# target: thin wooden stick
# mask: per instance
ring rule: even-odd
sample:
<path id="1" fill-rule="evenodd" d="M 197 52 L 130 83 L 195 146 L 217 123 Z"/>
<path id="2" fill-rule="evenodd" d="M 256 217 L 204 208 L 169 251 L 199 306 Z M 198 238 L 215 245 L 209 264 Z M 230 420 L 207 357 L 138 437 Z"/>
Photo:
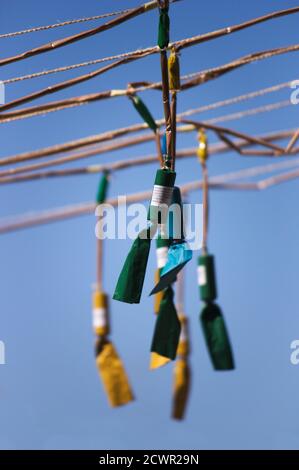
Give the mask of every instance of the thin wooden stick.
<path id="1" fill-rule="evenodd" d="M 271 177 L 264 180 L 260 181 L 257 183 L 257 187 L 259 190 L 263 190 L 273 186 L 276 185 L 296 179 L 299 177 L 299 170 L 295 170 L 290 172 L 284 173 L 280 175 Z"/>
<path id="2" fill-rule="evenodd" d="M 176 288 L 176 307 L 179 315 L 183 313 L 184 313 L 184 270 L 182 270 L 178 273 L 177 277 Z"/>
<path id="3" fill-rule="evenodd" d="M 172 91 L 171 94 L 171 124 L 172 128 L 171 133 L 171 146 L 172 164 L 172 168 L 175 172 L 176 156 L 176 144 L 177 124 L 177 95 L 176 91 Z"/>
<path id="4" fill-rule="evenodd" d="M 2 112 L 35 100 L 39 98 L 44 97 L 50 94 L 66 89 L 70 87 L 84 82 L 101 75 L 115 68 L 133 61 L 137 60 L 140 56 L 135 56 L 133 57 L 129 57 L 107 65 L 87 74 L 76 77 L 72 79 L 61 82 L 49 87 L 44 88 L 38 91 L 24 96 L 1 106 L 0 107 L 0 112 Z M 145 57 L 149 53 L 145 53 Z"/>
<path id="5" fill-rule="evenodd" d="M 181 89 L 183 91 L 202 84 L 214 79 L 218 78 L 231 71 L 256 61 L 262 60 L 286 53 L 295 52 L 299 50 L 299 44 L 283 47 L 254 53 L 245 56 L 223 65 L 201 72 L 191 75 L 195 75 L 195 77 L 182 84 Z M 100 75 L 112 69 L 147 56 L 151 55 L 151 50 L 147 50 L 147 52 L 136 52 L 134 55 L 130 56 L 89 73 L 54 85 L 24 96 L 16 100 L 7 103 L 7 104 L 0 106 L 0 112 L 5 111 L 58 91 L 65 89 L 77 84 L 84 82 Z M 158 83 L 153 85 L 153 88 L 161 86 L 162 85 Z M 160 48 L 155 48 L 156 54 Z M 164 58 L 163 67 L 165 67 L 165 58 Z M 164 51 L 166 56 L 166 51 Z"/>
<path id="6" fill-rule="evenodd" d="M 290 141 L 285 150 L 285 153 L 288 154 L 293 148 L 297 142 L 299 138 L 299 130 L 297 130 L 292 137 Z"/>
<path id="7" fill-rule="evenodd" d="M 162 152 L 161 141 L 161 137 L 159 129 L 158 128 L 156 132 L 154 135 L 156 143 L 157 154 L 158 160 L 160 164 L 161 169 L 162 168 L 164 164 Z"/>
<path id="8" fill-rule="evenodd" d="M 26 152 L 8 157 L 0 159 L 0 166 L 7 165 L 13 163 L 20 163 L 26 161 L 33 160 L 79 149 L 103 142 L 112 140 L 118 137 L 128 134 L 128 128 L 122 128 L 114 131 L 110 131 L 100 134 L 56 145 L 44 148 L 30 152 Z M 128 145 L 134 145 L 135 141 L 142 143 L 153 140 L 155 138 L 153 134 L 124 141 L 124 146 L 121 143 L 111 144 L 110 149 L 118 149 L 126 147 Z M 138 129 L 142 126 L 141 128 L 145 128 L 142 124 L 135 127 Z M 129 132 L 133 131 L 135 126 L 131 126 Z"/>
<path id="9" fill-rule="evenodd" d="M 87 203 L 64 207 L 52 210 L 49 210 L 38 213 L 14 217 L 9 219 L 0 220 L 0 234 L 12 232 L 22 229 L 64 220 L 75 217 L 94 214 L 96 206 L 94 202 L 87 202 Z M 214 189 L 237 190 L 264 190 L 271 186 L 285 182 L 290 180 L 299 178 L 299 170 L 276 176 L 277 177 L 254 183 L 235 183 L 215 182 L 210 179 L 209 183 L 209 187 Z M 126 203 L 133 203 L 146 200 L 151 197 L 152 191 L 147 191 L 126 196 L 126 201 L 122 198 L 116 198 L 108 199 L 107 203 L 114 207 Z M 181 188 L 182 194 L 187 194 L 192 191 L 197 190 L 202 188 L 202 181 L 196 181 L 185 184 Z"/>
<path id="10" fill-rule="evenodd" d="M 246 140 L 251 143 L 256 145 L 260 145 L 275 151 L 279 153 L 284 153 L 284 149 L 277 145 L 257 137 L 247 135 L 247 134 L 237 131 L 222 127 L 207 123 L 208 122 L 199 122 L 188 120 L 183 119 L 179 119 L 179 122 L 191 125 L 192 123 L 197 129 L 203 128 L 212 130 L 218 133 L 227 134 Z"/>
<path id="11" fill-rule="evenodd" d="M 153 9 L 157 7 L 156 0 L 148 2 L 133 9 L 101 25 L 91 29 L 48 43 L 33 49 L 28 50 L 20 54 L 0 60 L 0 66 L 12 63 L 18 61 L 60 48 L 108 30 Z M 175 2 L 179 0 L 171 0 Z"/>
<path id="12" fill-rule="evenodd" d="M 131 93 L 128 89 L 111 90 L 74 97 L 67 99 L 54 101 L 41 105 L 33 106 L 0 114 L 0 123 L 6 123 L 21 119 L 33 117 L 49 113 L 67 109 L 111 98 L 126 96 Z M 290 81 L 252 92 L 205 105 L 198 108 L 189 109 L 179 114 L 180 117 L 187 117 L 191 115 L 200 113 L 237 103 L 280 90 L 284 88 L 289 87 L 292 82 Z M 135 92 L 141 92 L 149 90 L 161 90 L 161 83 L 157 82 L 152 84 L 145 85 L 133 88 Z"/>
<path id="13" fill-rule="evenodd" d="M 85 152 L 80 152 L 65 156 L 55 159 L 44 162 L 23 166 L 21 166 L 0 171 L 0 177 L 17 174 L 23 173 L 62 164 L 68 163 L 92 156 L 98 155 L 117 150 L 144 143 L 149 142 L 155 139 L 155 134 L 148 134 L 146 135 L 140 136 L 133 139 L 121 139 L 113 143 L 103 146 L 94 148 Z M 13 163 L 19 163 L 23 160 L 17 160 Z M 0 161 L 0 167 L 2 164 L 0 159 Z"/>
<path id="14" fill-rule="evenodd" d="M 44 105 L 34 106 L 1 114 L 0 115 L 0 123 L 5 123 L 27 118 L 46 114 L 50 112 L 59 111 L 113 97 L 119 97 L 128 95 L 132 91 L 126 90 L 108 90 L 108 91 L 76 97 L 65 100 L 51 102 Z M 208 122 L 213 123 L 239 119 L 249 115 L 255 115 L 260 113 L 267 112 L 291 105 L 291 101 L 287 100 L 273 103 L 255 108 L 214 118 L 208 120 Z M 245 100 L 246 98 L 250 99 L 256 96 L 260 96 L 258 91 L 252 93 L 206 105 L 199 108 L 192 108 L 178 114 L 179 117 L 186 117 L 200 113 Z M 141 87 L 133 90 L 136 92 L 146 89 L 150 89 L 147 87 Z M 157 120 L 158 125 L 164 124 L 164 119 Z M 274 91 L 275 86 L 267 89 Z M 265 89 L 259 91 L 262 93 Z"/>
<path id="15" fill-rule="evenodd" d="M 210 32 L 189 38 L 174 42 L 169 45 L 169 49 L 175 46 L 178 50 L 229 35 L 265 22 L 285 16 L 298 13 L 299 11 L 299 7 L 293 7 L 293 8 L 277 11 L 234 25 L 229 26 Z M 73 42 L 84 38 L 108 29 L 130 19 L 131 16 L 125 18 L 122 16 L 91 30 L 53 42 L 38 47 L 9 58 L 2 59 L 0 62 L 0 66 L 30 57 L 35 55 L 54 50 L 58 47 L 62 47 Z M 139 15 L 151 9 L 156 8 L 157 5 L 156 0 L 147 4 L 140 6 L 135 10 L 147 7 L 145 11 L 140 11 Z M 151 49 L 153 53 L 158 53 L 158 47 L 146 48 Z M 181 0 L 172 0 L 173 3 Z M 133 15 L 134 11 L 130 13 Z"/>
<path id="16" fill-rule="evenodd" d="M 258 52 L 244 56 L 226 64 L 209 69 L 195 74 L 195 77 L 184 83 L 181 85 L 182 90 L 186 90 L 198 85 L 200 85 L 209 81 L 220 77 L 227 73 L 246 65 L 258 61 L 274 57 L 280 55 L 288 53 L 295 52 L 299 50 L 299 43 L 294 45 L 268 50 Z"/>
<path id="17" fill-rule="evenodd" d="M 103 248 L 103 241 L 101 238 L 97 238 L 96 243 L 96 279 L 97 287 L 101 292 L 103 289 L 103 253 L 104 255 Z"/>
<path id="18" fill-rule="evenodd" d="M 202 252 L 203 254 L 207 254 L 208 249 L 207 244 L 208 235 L 209 215 L 209 192 L 208 171 L 207 167 L 206 162 L 201 162 L 202 169 L 203 181 L 202 185 L 203 201 L 203 229 L 202 248 Z"/>
<path id="19" fill-rule="evenodd" d="M 172 132 L 172 125 L 170 105 L 169 98 L 169 86 L 168 67 L 168 63 L 167 54 L 166 50 L 161 50 L 160 55 L 161 63 L 162 85 L 162 95 L 164 114 L 164 118 L 166 130 L 167 154 L 169 158 L 171 156 Z"/>
<path id="20" fill-rule="evenodd" d="M 157 159 L 156 155 L 150 155 L 148 156 L 135 158 L 133 159 L 116 161 L 110 164 L 105 164 L 91 165 L 84 167 L 56 170 L 43 171 L 41 172 L 27 173 L 27 167 L 22 169 L 22 174 L 12 174 L 11 172 L 7 172 L 6 176 L 0 176 L 0 184 L 7 184 L 23 182 L 49 178 L 64 177 L 101 173 L 105 171 L 114 172 L 125 169 L 132 168 L 140 165 L 144 165 L 154 163 Z M 231 147 L 226 145 L 212 144 L 210 147 L 210 155 L 221 154 L 229 151 Z M 177 158 L 182 159 L 196 156 L 196 148 L 191 148 L 177 151 Z M 246 155 L 245 150 L 240 151 L 240 150 L 249 145 L 248 142 L 240 142 L 238 147 L 240 153 Z M 292 166 L 298 162 L 292 159 L 279 164 L 283 166 Z M 251 153 L 255 156 L 266 156 L 270 155 L 260 152 L 256 152 L 252 149 Z M 299 147 L 291 151 L 290 155 L 296 156 L 299 152 Z"/>
<path id="21" fill-rule="evenodd" d="M 23 179 L 9 179 L 14 175 L 35 171 L 40 169 L 62 164 L 68 163 L 122 148 L 132 145 L 144 143 L 155 139 L 152 133 L 138 138 L 130 139 L 124 139 L 105 146 L 92 148 L 89 150 L 81 152 L 76 152 L 72 154 L 36 164 L 27 165 L 0 171 L 0 176 L 3 183 L 6 182 L 23 181 Z M 260 137 L 266 141 L 278 141 L 293 135 L 294 130 L 288 130 L 267 134 Z M 262 156 L 273 156 L 273 152 L 260 151 L 260 150 L 251 149 L 242 151 L 243 155 Z M 11 163 L 20 163 L 24 161 L 30 160 L 33 158 L 27 158 L 28 153 L 6 158 L 12 158 Z M 210 153 L 212 153 L 215 148 L 215 153 L 223 151 L 227 151 L 227 146 L 224 147 L 218 144 L 210 146 Z M 240 148 L 245 148 L 252 144 L 246 140 L 242 139 L 239 139 L 236 144 Z M 194 130 L 194 126 L 187 126 L 183 127 L 179 127 L 177 132 L 189 132 Z M 75 175 L 77 171 L 76 169 L 72 169 L 70 174 Z M 39 175 L 37 172 L 36 176 L 32 176 L 32 179 L 39 179 Z M 52 172 L 48 172 L 50 178 L 52 176 Z M 3 164 L 8 164 L 7 159 Z M 138 164 L 138 160 L 136 160 L 136 165 Z M 36 158 L 34 153 L 33 159 Z M 82 146 L 78 146 L 79 150 Z M 106 169 L 108 165 L 104 165 Z"/>

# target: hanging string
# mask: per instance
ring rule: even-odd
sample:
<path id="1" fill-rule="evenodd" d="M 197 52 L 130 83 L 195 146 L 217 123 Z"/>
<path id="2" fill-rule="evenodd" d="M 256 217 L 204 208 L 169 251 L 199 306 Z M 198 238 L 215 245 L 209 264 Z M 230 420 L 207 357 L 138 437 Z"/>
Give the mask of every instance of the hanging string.
<path id="1" fill-rule="evenodd" d="M 178 275 L 176 294 L 177 301 L 176 304 L 181 326 L 181 333 L 177 353 L 177 358 L 174 367 L 174 372 L 172 410 L 172 419 L 182 420 L 184 419 L 188 402 L 191 384 L 191 371 L 189 363 L 190 349 L 190 339 L 189 334 L 188 319 L 185 314 L 184 301 L 184 274 L 182 270 Z"/>
<path id="2" fill-rule="evenodd" d="M 97 253 L 96 257 L 97 267 L 97 280 L 93 295 L 93 322 L 94 332 L 96 336 L 96 344 L 95 351 L 97 368 L 103 384 L 109 402 L 112 407 L 117 407 L 128 403 L 134 399 L 131 387 L 123 364 L 114 345 L 110 339 L 111 331 L 109 313 L 109 301 L 108 296 L 103 289 L 103 228 L 101 219 L 99 216 L 97 227 Z M 109 174 L 105 172 L 100 181 L 97 193 L 96 200 L 97 207 L 105 202 L 107 194 L 109 179 Z"/>
<path id="3" fill-rule="evenodd" d="M 208 154 L 207 137 L 204 130 L 200 130 L 198 134 L 198 139 L 199 145 L 197 153 L 202 168 L 203 182 L 202 190 L 203 194 L 203 227 L 202 250 L 202 254 L 207 254 L 207 244 L 208 232 L 209 210 L 208 182 L 208 172 L 206 163 L 208 158 Z"/>
<path id="4" fill-rule="evenodd" d="M 172 138 L 171 134 L 172 128 L 172 124 L 170 104 L 169 97 L 169 81 L 168 68 L 167 49 L 169 45 L 169 34 L 170 22 L 168 13 L 169 9 L 169 0 L 158 0 L 159 10 L 159 21 L 158 42 L 158 46 L 160 50 L 160 59 L 162 82 L 162 95 L 166 133 L 167 158 L 165 162 L 167 167 L 169 164 L 168 160 L 170 160 L 170 168 L 172 169 L 171 156 L 171 150 Z"/>
<path id="5" fill-rule="evenodd" d="M 103 240 L 100 233 L 96 241 L 96 282 L 98 291 L 103 291 L 103 267 L 104 263 L 103 256 Z M 104 170 L 102 178 L 100 182 L 96 198 L 97 205 L 103 204 L 106 200 L 109 181 L 110 176 L 108 170 Z M 101 220 L 102 219 L 98 218 L 98 224 L 101 225 Z"/>
<path id="6" fill-rule="evenodd" d="M 171 123 L 172 127 L 171 132 L 171 146 L 172 166 L 172 170 L 175 170 L 176 152 L 176 144 L 177 122 L 177 92 L 180 91 L 181 86 L 180 81 L 180 69 L 179 58 L 177 52 L 173 47 L 168 61 L 169 83 L 169 87 L 171 95 Z"/>

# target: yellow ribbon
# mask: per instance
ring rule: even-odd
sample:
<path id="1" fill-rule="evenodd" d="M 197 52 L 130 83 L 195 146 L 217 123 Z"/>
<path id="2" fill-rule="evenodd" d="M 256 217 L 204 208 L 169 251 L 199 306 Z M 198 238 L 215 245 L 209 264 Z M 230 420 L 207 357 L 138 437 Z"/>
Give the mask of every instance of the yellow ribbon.
<path id="1" fill-rule="evenodd" d="M 191 380 L 191 372 L 188 360 L 188 357 L 190 353 L 190 347 L 188 329 L 188 322 L 185 315 L 182 314 L 179 316 L 182 328 L 180 341 L 178 347 L 177 353 L 178 357 L 175 364 L 174 371 L 173 394 L 173 398 L 172 417 L 175 419 L 180 420 L 184 419 L 186 409 L 189 396 Z"/>
<path id="2" fill-rule="evenodd" d="M 134 397 L 122 362 L 114 346 L 110 341 L 105 340 L 96 360 L 97 367 L 110 404 L 112 407 L 116 407 L 124 405 L 135 399 Z"/>
<path id="3" fill-rule="evenodd" d="M 157 315 L 159 312 L 160 305 L 163 295 L 163 291 L 160 291 L 154 295 L 154 313 Z M 154 281 L 155 281 L 155 285 L 159 282 L 160 278 L 160 271 L 158 268 L 155 272 Z"/>
<path id="4" fill-rule="evenodd" d="M 179 57 L 175 49 L 172 49 L 171 53 L 168 60 L 169 85 L 169 89 L 174 92 L 178 91 L 181 89 L 180 76 L 180 68 Z"/>
<path id="5" fill-rule="evenodd" d="M 200 130 L 198 133 L 198 139 L 199 145 L 197 151 L 197 155 L 201 163 L 205 163 L 207 161 L 208 157 L 208 141 L 207 136 L 204 130 Z"/>
<path id="6" fill-rule="evenodd" d="M 134 398 L 126 372 L 123 364 L 114 346 L 107 336 L 110 332 L 108 305 L 108 296 L 103 292 L 96 290 L 93 295 L 93 311 L 94 331 L 98 338 L 96 348 L 96 365 L 106 393 L 109 402 L 112 407 L 117 407 L 128 403 L 134 399 Z"/>

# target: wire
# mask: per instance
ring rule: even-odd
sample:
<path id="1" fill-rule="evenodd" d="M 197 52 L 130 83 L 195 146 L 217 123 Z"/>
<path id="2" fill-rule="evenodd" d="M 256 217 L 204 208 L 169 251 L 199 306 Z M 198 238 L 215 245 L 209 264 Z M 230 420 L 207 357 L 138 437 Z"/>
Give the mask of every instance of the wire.
<path id="1" fill-rule="evenodd" d="M 8 57 L 0 60 L 0 66 L 6 65 L 15 62 L 60 48 L 100 33 L 106 31 L 131 19 L 157 8 L 157 4 L 156 0 L 151 1 L 132 9 L 128 12 L 118 16 L 107 22 L 90 30 L 86 30 L 76 34 L 44 44 L 40 46 L 23 52 L 14 56 Z M 170 0 L 174 3 L 182 0 Z"/>
<path id="2" fill-rule="evenodd" d="M 87 22 L 110 17 L 124 14 L 129 12 L 134 9 L 127 9 L 125 10 L 121 10 L 113 12 L 101 14 L 102 15 L 96 15 L 89 17 L 85 17 L 77 19 L 69 20 L 62 22 L 55 23 L 50 25 L 44 26 L 35 27 L 15 32 L 0 34 L 0 39 L 7 38 L 11 38 L 31 33 L 43 31 L 75 24 Z"/>
<path id="3" fill-rule="evenodd" d="M 221 122 L 226 122 L 233 121 L 241 119 L 245 117 L 257 115 L 257 114 L 269 112 L 287 107 L 293 105 L 289 99 L 284 101 L 277 102 L 255 108 L 249 109 L 242 111 L 221 116 L 207 120 L 206 119 L 206 123 L 215 124 Z"/>
<path id="4" fill-rule="evenodd" d="M 132 52 L 122 53 L 117 55 L 96 59 L 84 62 L 71 65 L 43 71 L 22 76 L 16 77 L 1 81 L 5 85 L 31 79 L 38 78 L 52 74 L 68 71 L 87 66 L 95 65 L 101 63 L 110 61 L 124 58 L 131 57 L 139 53 L 146 52 L 146 49 L 139 50 Z"/>
<path id="5" fill-rule="evenodd" d="M 273 86 L 261 89 L 248 93 L 231 98 L 223 100 L 196 108 L 191 109 L 180 113 L 180 117 L 187 117 L 196 114 L 201 113 L 219 108 L 233 104 L 236 104 L 245 101 L 250 100 L 254 98 L 263 96 L 267 94 L 282 90 L 282 89 L 290 87 L 290 86 L 293 81 L 289 81 L 287 82 L 281 83 Z"/>

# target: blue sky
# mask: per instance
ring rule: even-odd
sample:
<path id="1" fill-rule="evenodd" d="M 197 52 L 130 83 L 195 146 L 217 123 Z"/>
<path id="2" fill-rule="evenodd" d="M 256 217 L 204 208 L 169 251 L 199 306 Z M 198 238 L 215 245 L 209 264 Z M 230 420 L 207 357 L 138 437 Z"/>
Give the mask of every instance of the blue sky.
<path id="1" fill-rule="evenodd" d="M 126 365 L 137 399 L 135 403 L 118 410 L 109 409 L 94 364 L 91 318 L 91 286 L 95 278 L 95 258 L 94 217 L 90 216 L 1 236 L 0 338 L 6 345 L 6 366 L 0 366 L 0 449 L 248 449 L 299 448 L 298 403 L 296 396 L 299 368 L 290 364 L 290 343 L 299 337 L 297 272 L 299 263 L 298 246 L 298 181 L 293 181 L 261 193 L 216 191 L 211 196 L 210 250 L 216 257 L 220 304 L 227 320 L 235 353 L 237 368 L 233 373 L 214 373 L 209 362 L 198 320 L 200 308 L 196 282 L 196 261 L 191 262 L 186 271 L 186 311 L 191 323 L 193 384 L 187 416 L 183 424 L 170 421 L 172 366 L 153 372 L 148 372 L 149 350 L 154 323 L 152 300 L 145 295 L 152 288 L 155 257 L 153 252 L 149 264 L 142 304 L 133 306 L 112 302 L 113 339 Z M 127 99 L 116 99 L 1 126 L 1 157 L 58 143 L 138 122 L 139 118 Z M 56 51 L 0 68 L 0 79 L 106 56 L 156 44 L 157 15 L 154 11 L 112 30 Z M 181 58 L 182 73 L 186 74 L 218 65 L 255 51 L 298 43 L 298 13 L 183 51 Z M 204 3 L 194 0 L 185 0 L 171 8 L 171 38 L 176 40 L 237 23 L 275 10 L 297 6 L 296 1 L 249 2 L 212 0 Z M 184 110 L 293 79 L 298 79 L 298 52 L 248 66 L 179 96 L 179 110 Z M 4 216 L 91 200 L 95 197 L 98 176 L 81 176 L 0 187 L 0 215 Z M 53 1 L 46 6 L 35 0 L 2 0 L 0 7 L 0 30 L 5 32 L 135 6 L 138 0 L 114 1 Z M 159 80 L 159 59 L 154 56 L 133 63 L 55 95 L 55 99 L 126 86 L 128 81 Z M 282 110 L 229 123 L 232 128 L 252 134 L 296 127 L 298 110 L 293 106 Z M 1 58 L 92 26 L 85 24 L 8 39 L 1 39 Z M 112 177 L 110 196 L 151 188 L 155 170 L 154 165 L 119 173 Z M 129 245 L 130 241 L 110 241 L 106 246 L 105 288 L 111 295 Z M 211 158 L 210 171 L 212 175 L 269 162 L 264 157 L 248 158 L 229 153 Z M 12 100 L 22 95 L 81 73 L 77 71 L 6 86 L 6 100 Z M 88 159 L 86 163 L 110 161 L 153 153 L 153 143 Z M 203 114 L 205 118 L 290 98 L 290 90 L 285 90 L 253 102 Z M 198 163 L 192 159 L 177 164 L 178 184 L 201 177 Z M 143 96 L 156 117 L 162 116 L 161 98 L 158 92 L 147 92 Z M 195 145 L 195 134 L 178 137 L 178 149 Z M 197 192 L 190 196 L 191 202 L 201 202 L 201 194 Z"/>

